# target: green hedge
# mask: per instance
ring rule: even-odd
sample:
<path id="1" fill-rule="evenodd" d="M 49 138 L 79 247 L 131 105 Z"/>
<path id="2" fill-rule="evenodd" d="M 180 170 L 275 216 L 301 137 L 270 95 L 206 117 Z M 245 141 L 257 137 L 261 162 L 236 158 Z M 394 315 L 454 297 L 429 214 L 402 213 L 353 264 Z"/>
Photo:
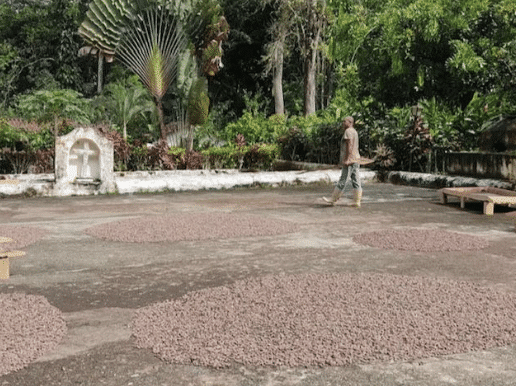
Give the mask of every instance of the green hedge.
<path id="1" fill-rule="evenodd" d="M 33 151 L 45 149 L 49 149 L 54 147 L 54 135 L 49 127 L 39 125 L 33 122 L 28 122 L 18 119 L 12 119 L 0 118 L 0 149 L 7 148 L 14 150 L 22 150 Z"/>
<path id="2" fill-rule="evenodd" d="M 232 168 L 261 169 L 268 170 L 272 168 L 274 161 L 278 159 L 281 150 L 277 144 L 262 144 L 247 146 L 235 146 L 213 147 L 200 152 L 204 158 L 204 167 L 210 169 Z"/>
<path id="3" fill-rule="evenodd" d="M 244 155 L 247 150 L 247 147 L 228 146 L 222 147 L 213 147 L 200 151 L 204 158 L 204 167 L 208 169 L 214 168 L 215 169 L 220 169 L 243 168 L 243 159 Z"/>
<path id="4" fill-rule="evenodd" d="M 279 137 L 285 133 L 287 129 L 287 121 L 285 117 L 281 115 L 274 115 L 267 118 L 263 114 L 254 115 L 250 112 L 246 111 L 241 118 L 240 118 L 235 122 L 230 123 L 225 127 L 223 135 L 225 140 L 232 143 L 239 134 L 244 136 L 248 144 L 267 143 L 275 143 L 278 137 Z"/>

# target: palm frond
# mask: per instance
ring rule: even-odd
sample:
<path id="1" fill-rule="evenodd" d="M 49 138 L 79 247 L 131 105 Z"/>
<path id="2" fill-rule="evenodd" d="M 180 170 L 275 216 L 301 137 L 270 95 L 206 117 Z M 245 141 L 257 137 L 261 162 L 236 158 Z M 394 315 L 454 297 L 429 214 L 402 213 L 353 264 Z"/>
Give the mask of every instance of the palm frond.
<path id="1" fill-rule="evenodd" d="M 114 55 L 116 47 L 120 39 L 123 28 L 131 18 L 131 15 L 135 13 L 137 3 L 129 0 L 94 0 L 89 6 L 85 19 L 79 28 L 79 33 L 88 44 L 99 49 L 106 55 Z"/>
<path id="2" fill-rule="evenodd" d="M 177 18 L 162 7 L 152 7 L 143 11 L 136 16 L 130 25 L 126 27 L 116 50 L 116 54 L 120 61 L 130 69 L 137 74 L 155 98 L 161 99 L 172 82 L 176 78 L 180 53 L 184 51 L 188 41 L 181 24 Z"/>

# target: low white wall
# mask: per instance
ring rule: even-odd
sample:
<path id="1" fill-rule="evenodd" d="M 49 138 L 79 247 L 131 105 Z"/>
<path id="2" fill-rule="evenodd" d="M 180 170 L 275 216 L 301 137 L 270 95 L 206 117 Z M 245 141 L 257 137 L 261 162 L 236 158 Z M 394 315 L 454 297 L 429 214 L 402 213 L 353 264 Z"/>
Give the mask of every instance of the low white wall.
<path id="1" fill-rule="evenodd" d="M 115 182 L 116 190 L 112 192 L 123 194 L 145 192 L 181 191 L 221 189 L 259 185 L 270 186 L 279 186 L 285 184 L 306 184 L 320 182 L 334 183 L 340 178 L 340 170 L 334 169 L 330 170 L 269 172 L 240 172 L 236 170 L 187 170 L 167 171 L 115 172 Z M 24 195 L 61 196 L 99 194 L 89 187 L 78 185 L 70 185 L 56 192 L 54 174 L 23 174 L 21 175 L 3 175 L 8 180 L 0 180 L 0 196 Z M 360 172 L 364 181 L 375 179 L 376 173 L 365 169 Z"/>

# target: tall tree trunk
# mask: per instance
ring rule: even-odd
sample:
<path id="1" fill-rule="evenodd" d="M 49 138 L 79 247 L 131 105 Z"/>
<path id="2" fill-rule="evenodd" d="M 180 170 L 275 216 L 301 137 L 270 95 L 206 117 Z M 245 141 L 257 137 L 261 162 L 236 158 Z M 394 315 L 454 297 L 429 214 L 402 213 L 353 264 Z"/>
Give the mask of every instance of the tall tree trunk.
<path id="1" fill-rule="evenodd" d="M 156 103 L 159 121 L 161 137 L 161 140 L 167 141 L 167 135 L 166 128 L 164 120 L 164 114 L 163 107 L 161 99 L 157 100 L 156 99 Z"/>
<path id="2" fill-rule="evenodd" d="M 304 75 L 304 115 L 308 116 L 316 112 L 316 54 L 315 50 L 311 50 L 313 51 L 305 58 Z"/>
<path id="3" fill-rule="evenodd" d="M 101 94 L 103 86 L 104 65 L 104 56 L 101 51 L 100 53 L 99 51 L 98 60 L 98 74 L 97 93 Z"/>
<path id="4" fill-rule="evenodd" d="M 186 150 L 190 152 L 191 151 L 193 150 L 193 142 L 194 132 L 195 126 L 188 123 L 188 135 L 186 147 Z"/>
<path id="5" fill-rule="evenodd" d="M 320 83 L 319 88 L 320 88 L 320 92 L 319 101 L 320 99 L 319 108 L 322 110 L 326 108 L 326 98 L 327 78 L 325 75 L 324 78 Z M 325 64 L 326 64 L 324 57 L 319 53 L 317 56 L 318 66 L 317 64 L 318 68 L 320 74 L 326 75 L 326 68 Z"/>
<path id="6" fill-rule="evenodd" d="M 278 115 L 285 115 L 284 101 L 283 90 L 282 86 L 283 70 L 283 60 L 275 65 L 273 76 L 273 93 L 275 104 L 275 113 Z"/>
<path id="7" fill-rule="evenodd" d="M 322 25 L 318 17 L 316 7 L 316 1 L 312 0 L 308 8 L 308 12 L 307 31 L 305 31 L 304 42 L 305 48 L 304 71 L 304 115 L 307 116 L 316 112 L 316 84 L 317 54 Z"/>
<path id="8" fill-rule="evenodd" d="M 285 35 L 283 32 L 281 37 L 280 36 L 274 57 L 273 78 L 272 90 L 274 98 L 275 104 L 275 114 L 280 115 L 285 115 L 284 98 L 282 84 L 283 77 L 284 55 Z"/>

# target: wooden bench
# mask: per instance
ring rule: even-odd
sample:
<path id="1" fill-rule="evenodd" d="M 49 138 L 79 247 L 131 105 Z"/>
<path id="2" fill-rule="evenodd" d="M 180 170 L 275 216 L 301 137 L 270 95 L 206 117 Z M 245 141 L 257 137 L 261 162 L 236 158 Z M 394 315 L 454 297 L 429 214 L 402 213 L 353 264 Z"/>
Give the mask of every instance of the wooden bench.
<path id="1" fill-rule="evenodd" d="M 483 202 L 483 213 L 487 215 L 494 215 L 494 205 L 516 205 L 516 192 L 504 189 L 489 187 L 458 187 L 456 188 L 444 188 L 440 190 L 441 203 L 446 204 L 449 196 L 455 197 L 459 198 L 461 208 L 464 208 L 467 201 L 479 201 Z"/>
<path id="2" fill-rule="evenodd" d="M 19 184 L 20 181 L 19 180 L 11 179 L 0 179 L 0 184 L 8 184 L 15 185 Z"/>
<path id="3" fill-rule="evenodd" d="M 514 211 L 509 213 L 506 215 L 513 220 L 514 224 L 515 232 L 516 230 L 516 211 Z"/>
<path id="4" fill-rule="evenodd" d="M 9 279 L 10 272 L 9 271 L 9 257 L 15 257 L 24 256 L 26 252 L 20 251 L 12 251 L 4 252 L 0 247 L 0 280 L 4 280 Z M 7 237 L 0 236 L 0 243 L 9 243 L 13 241 L 11 238 Z"/>

